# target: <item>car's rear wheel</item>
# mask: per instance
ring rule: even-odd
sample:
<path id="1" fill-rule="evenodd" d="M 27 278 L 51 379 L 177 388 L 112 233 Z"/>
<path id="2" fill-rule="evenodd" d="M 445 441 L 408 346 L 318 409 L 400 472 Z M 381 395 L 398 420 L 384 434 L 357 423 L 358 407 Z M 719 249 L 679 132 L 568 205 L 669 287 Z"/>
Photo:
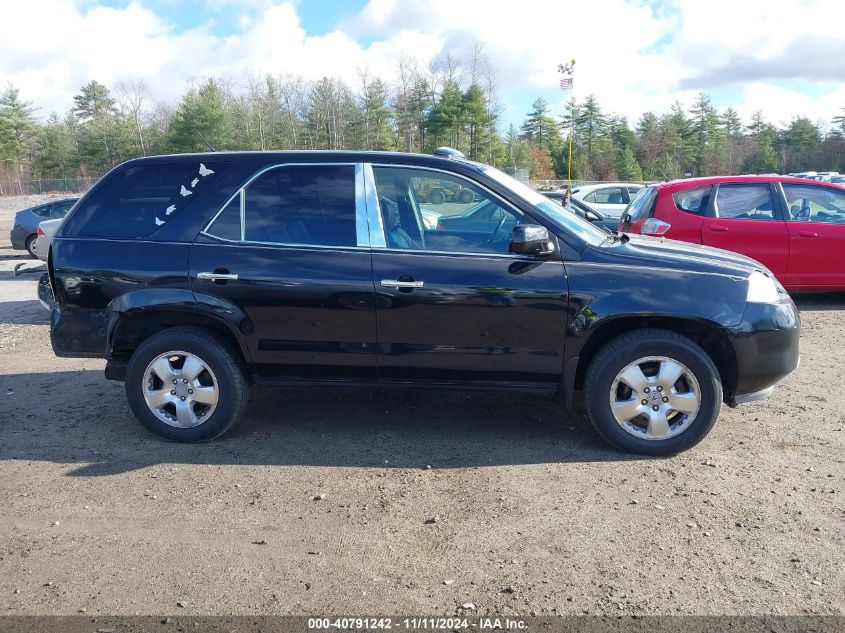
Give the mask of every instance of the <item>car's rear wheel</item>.
<path id="1" fill-rule="evenodd" d="M 25 243 L 25 247 L 29 254 L 33 259 L 37 259 L 36 247 L 37 235 L 34 234 L 27 237 Z"/>
<path id="2" fill-rule="evenodd" d="M 152 432 L 169 439 L 186 442 L 209 440 L 221 435 L 232 426 L 245 409 L 247 400 L 247 386 L 237 353 L 226 340 L 211 332 L 200 328 L 169 328 L 149 338 L 136 349 L 127 365 L 126 390 L 131 409 L 140 422 Z"/>
<path id="3" fill-rule="evenodd" d="M 445 200 L 445 195 L 442 190 L 433 190 L 430 195 L 430 199 L 431 203 L 436 204 L 442 204 Z"/>
<path id="4" fill-rule="evenodd" d="M 662 456 L 671 455 L 690 448 L 699 442 L 709 433 L 719 414 L 723 395 L 720 376 L 711 358 L 693 341 L 674 332 L 657 329 L 644 329 L 623 334 L 607 343 L 594 357 L 586 374 L 584 387 L 588 417 L 600 435 L 617 448 L 646 455 Z"/>

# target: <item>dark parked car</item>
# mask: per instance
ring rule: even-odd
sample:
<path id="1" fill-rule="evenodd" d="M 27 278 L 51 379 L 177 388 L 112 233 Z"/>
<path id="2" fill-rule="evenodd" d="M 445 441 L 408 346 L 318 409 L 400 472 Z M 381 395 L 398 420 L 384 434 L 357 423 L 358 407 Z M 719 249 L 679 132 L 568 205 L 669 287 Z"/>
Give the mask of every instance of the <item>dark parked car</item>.
<path id="1" fill-rule="evenodd" d="M 671 454 L 696 444 L 711 430 L 723 402 L 733 405 L 764 397 L 798 365 L 799 317 L 791 299 L 763 266 L 746 257 L 700 246 L 606 233 L 498 170 L 462 159 L 395 153 L 313 152 L 252 152 L 165 156 L 132 160 L 111 171 L 79 202 L 53 238 L 48 265 L 56 298 L 51 315 L 51 340 L 57 356 L 107 358 L 106 378 L 123 380 L 133 413 L 151 431 L 178 441 L 206 440 L 224 433 L 245 409 L 249 384 L 340 384 L 515 389 L 560 395 L 562 408 L 570 407 L 575 389 L 583 389 L 588 417 L 602 436 L 621 449 L 655 455 Z M 473 200 L 498 207 L 485 225 L 426 227 L 417 193 L 433 181 L 473 192 Z"/>
<path id="2" fill-rule="evenodd" d="M 597 226 L 604 228 L 612 232 L 616 232 L 619 224 L 618 219 L 609 218 L 586 203 L 571 196 L 567 203 L 567 196 L 565 191 L 547 191 L 542 193 L 547 197 L 557 202 L 566 209 L 574 213 L 578 216 Z"/>
<path id="3" fill-rule="evenodd" d="M 64 217 L 79 198 L 73 197 L 52 201 L 48 203 L 18 211 L 15 216 L 14 224 L 10 232 L 10 239 L 13 249 L 20 250 L 27 250 L 33 258 L 37 257 L 34 247 L 34 243 L 37 238 L 37 230 L 40 222 L 47 219 Z"/>

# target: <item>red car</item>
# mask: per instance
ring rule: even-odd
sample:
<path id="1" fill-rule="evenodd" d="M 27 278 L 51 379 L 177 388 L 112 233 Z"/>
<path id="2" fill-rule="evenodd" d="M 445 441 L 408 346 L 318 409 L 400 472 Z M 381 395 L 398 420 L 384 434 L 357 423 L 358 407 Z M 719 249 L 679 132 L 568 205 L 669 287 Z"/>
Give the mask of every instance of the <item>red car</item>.
<path id="1" fill-rule="evenodd" d="M 845 290 L 845 187 L 829 183 L 782 176 L 724 176 L 681 180 L 657 184 L 642 189 L 623 214 L 619 227 L 621 231 L 670 238 L 724 249 L 747 255 L 768 267 L 789 291 L 824 291 Z"/>

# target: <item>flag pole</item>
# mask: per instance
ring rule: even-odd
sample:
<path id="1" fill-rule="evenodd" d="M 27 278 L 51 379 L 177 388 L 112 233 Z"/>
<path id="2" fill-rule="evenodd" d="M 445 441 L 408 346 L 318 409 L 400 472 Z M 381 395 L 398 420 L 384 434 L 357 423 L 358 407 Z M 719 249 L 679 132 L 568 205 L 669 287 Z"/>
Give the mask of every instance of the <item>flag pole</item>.
<path id="1" fill-rule="evenodd" d="M 575 59 L 573 59 L 567 64 L 558 64 L 558 71 L 566 76 L 561 81 L 561 90 L 569 90 L 570 94 L 570 124 L 568 144 L 567 177 L 567 188 L 566 201 L 568 205 L 572 190 L 572 155 L 574 131 L 575 102 L 574 97 L 574 75 Z"/>
<path id="2" fill-rule="evenodd" d="M 571 196 L 572 186 L 572 180 L 571 176 L 572 168 L 572 153 L 574 130 L 575 102 L 574 97 L 574 72 L 575 60 L 572 58 L 571 66 L 572 87 L 570 91 L 571 106 L 570 119 L 570 126 L 568 156 L 568 188 L 567 199 Z"/>

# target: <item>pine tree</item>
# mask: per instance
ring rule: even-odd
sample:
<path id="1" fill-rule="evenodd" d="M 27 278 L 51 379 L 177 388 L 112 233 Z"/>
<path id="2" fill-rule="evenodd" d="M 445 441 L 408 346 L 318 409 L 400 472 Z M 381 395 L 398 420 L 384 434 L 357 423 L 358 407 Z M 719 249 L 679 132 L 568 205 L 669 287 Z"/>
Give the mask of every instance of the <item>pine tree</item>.
<path id="1" fill-rule="evenodd" d="M 212 148 L 220 150 L 233 148 L 233 124 L 224 104 L 224 96 L 220 85 L 213 79 L 207 79 L 198 90 L 191 89 L 185 94 L 170 123 L 167 142 L 171 151 L 178 152 L 207 151 Z"/>

